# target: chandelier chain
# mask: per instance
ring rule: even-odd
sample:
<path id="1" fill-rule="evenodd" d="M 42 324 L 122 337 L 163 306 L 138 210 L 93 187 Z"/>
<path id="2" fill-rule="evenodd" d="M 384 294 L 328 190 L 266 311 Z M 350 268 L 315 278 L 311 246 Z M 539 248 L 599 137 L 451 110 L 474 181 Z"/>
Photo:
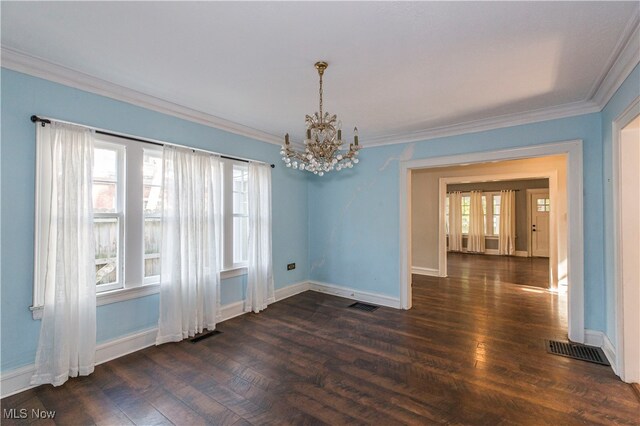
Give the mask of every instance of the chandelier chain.
<path id="1" fill-rule="evenodd" d="M 320 72 L 319 87 L 319 104 L 320 122 L 322 122 L 323 118 L 323 74 L 324 73 Z"/>

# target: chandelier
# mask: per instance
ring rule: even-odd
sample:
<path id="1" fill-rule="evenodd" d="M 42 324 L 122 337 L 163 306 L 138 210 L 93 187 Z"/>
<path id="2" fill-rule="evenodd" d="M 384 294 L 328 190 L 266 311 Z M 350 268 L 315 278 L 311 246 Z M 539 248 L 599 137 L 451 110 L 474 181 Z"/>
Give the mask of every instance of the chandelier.
<path id="1" fill-rule="evenodd" d="M 358 131 L 356 126 L 354 130 L 354 139 L 348 150 L 342 150 L 343 143 L 342 138 L 341 122 L 337 120 L 337 116 L 323 111 L 323 74 L 329 64 L 321 61 L 315 64 L 319 77 L 319 112 L 305 116 L 306 132 L 306 138 L 304 142 L 304 151 L 294 150 L 291 146 L 288 132 L 285 136 L 285 142 L 280 152 L 287 167 L 307 171 L 322 176 L 327 172 L 334 170 L 340 171 L 345 168 L 351 168 L 359 162 L 357 156 L 360 148 L 358 144 Z"/>

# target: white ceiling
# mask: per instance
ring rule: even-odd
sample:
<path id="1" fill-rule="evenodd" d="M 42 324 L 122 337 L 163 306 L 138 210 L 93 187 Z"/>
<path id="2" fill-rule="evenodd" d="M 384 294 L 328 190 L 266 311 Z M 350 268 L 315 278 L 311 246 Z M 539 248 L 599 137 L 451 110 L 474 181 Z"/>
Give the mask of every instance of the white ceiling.
<path id="1" fill-rule="evenodd" d="M 612 65 L 639 14 L 639 2 L 448 2 L 234 2 L 1 2 L 2 46 L 66 67 L 112 83 L 280 137 L 287 131 L 300 139 L 304 132 L 304 115 L 317 110 L 317 75 L 313 65 L 318 59 L 330 62 L 325 77 L 325 110 L 338 114 L 346 130 L 358 124 L 362 143 L 387 141 L 429 130 L 589 101 Z"/>

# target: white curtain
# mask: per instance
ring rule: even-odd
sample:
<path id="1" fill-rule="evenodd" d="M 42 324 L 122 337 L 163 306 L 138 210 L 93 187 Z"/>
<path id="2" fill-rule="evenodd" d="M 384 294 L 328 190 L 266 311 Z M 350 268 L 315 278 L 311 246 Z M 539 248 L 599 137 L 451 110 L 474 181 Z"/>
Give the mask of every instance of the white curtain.
<path id="1" fill-rule="evenodd" d="M 453 192 L 449 194 L 449 244 L 448 251 L 462 251 L 462 192 Z"/>
<path id="2" fill-rule="evenodd" d="M 214 155 L 165 145 L 163 155 L 163 186 L 160 305 L 159 326 L 156 344 L 182 340 L 201 332 L 205 329 L 213 330 L 219 317 L 220 297 L 219 275 L 220 271 L 221 225 L 221 173 L 220 158 Z"/>
<path id="3" fill-rule="evenodd" d="M 257 312 L 266 309 L 267 305 L 275 300 L 272 267 L 272 243 L 271 194 L 271 169 L 269 165 L 249 162 L 248 187 L 249 231 L 248 254 L 248 269 L 247 288 L 244 308 L 245 312 Z"/>
<path id="4" fill-rule="evenodd" d="M 515 231 L 516 227 L 515 218 L 515 192 L 511 190 L 503 190 L 500 194 L 501 198 L 500 203 L 499 236 L 499 255 L 513 255 L 515 252 L 515 240 L 516 236 Z"/>
<path id="5" fill-rule="evenodd" d="M 482 201 L 482 191 L 471 191 L 470 196 L 469 227 L 467 246 L 467 252 L 485 253 L 485 234 L 484 229 L 485 223 L 485 219 Z"/>
<path id="6" fill-rule="evenodd" d="M 30 381 L 34 385 L 48 383 L 58 386 L 66 382 L 69 377 L 92 374 L 95 362 L 96 326 L 95 243 L 93 229 L 92 182 L 93 156 L 93 135 L 90 129 L 53 122 L 46 129 L 37 126 L 38 163 L 44 166 L 38 172 L 39 181 L 47 180 L 46 190 L 38 191 L 38 204 L 45 207 L 40 223 L 46 223 L 46 231 L 43 235 L 44 241 L 37 241 L 36 244 L 44 244 L 39 256 L 41 263 L 37 280 L 44 280 L 44 305 L 36 358 L 36 370 Z"/>

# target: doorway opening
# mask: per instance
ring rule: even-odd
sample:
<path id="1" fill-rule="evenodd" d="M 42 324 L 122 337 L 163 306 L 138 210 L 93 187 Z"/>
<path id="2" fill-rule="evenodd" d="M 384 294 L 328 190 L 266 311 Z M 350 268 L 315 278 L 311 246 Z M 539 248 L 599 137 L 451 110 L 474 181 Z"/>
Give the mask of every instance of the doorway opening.
<path id="1" fill-rule="evenodd" d="M 520 160 L 447 168 L 414 170 L 412 180 L 412 228 L 413 274 L 439 276 L 463 279 L 472 275 L 488 282 L 522 285 L 545 289 L 552 289 L 551 282 L 552 273 L 549 260 L 552 237 L 550 216 L 556 211 L 551 208 L 549 180 L 538 172 L 530 178 L 524 178 L 518 173 L 518 179 L 496 179 L 496 171 L 504 171 L 510 168 L 540 170 L 545 169 L 539 163 L 544 162 L 554 176 L 558 173 L 552 167 L 558 167 L 563 178 L 565 170 L 565 158 L 560 157 L 529 160 Z M 425 201 L 422 192 L 433 173 L 442 176 L 457 172 L 468 176 L 440 177 L 447 185 L 444 209 L 446 240 L 446 270 L 443 275 L 419 266 L 430 260 L 426 258 L 421 233 L 429 226 L 421 212 Z M 492 173 L 484 179 L 472 182 L 467 174 L 486 169 Z M 565 184 L 563 179 L 557 195 L 566 204 Z M 562 237 L 566 237 L 566 230 L 560 233 L 555 229 L 553 234 Z M 557 228 L 559 222 L 556 218 L 553 222 Z M 567 287 L 560 287 L 561 292 Z"/>
<path id="2" fill-rule="evenodd" d="M 566 236 L 560 236 L 560 231 L 550 235 L 549 257 L 550 261 L 549 280 L 553 289 L 566 284 L 567 294 L 567 327 L 569 339 L 576 342 L 584 343 L 584 304 L 582 210 L 582 141 L 576 140 L 514 149 L 405 161 L 400 163 L 400 245 L 401 253 L 400 284 L 401 306 L 405 309 L 411 308 L 412 300 L 411 277 L 414 254 L 412 250 L 412 205 L 413 171 L 425 169 L 441 171 L 447 168 L 466 166 L 470 171 L 466 177 L 471 181 L 480 176 L 476 181 L 534 178 L 549 178 L 549 204 L 552 213 L 555 206 L 564 211 L 557 220 L 553 213 L 548 221 L 563 220 Z M 437 219 L 435 226 L 430 227 L 431 247 L 436 246 L 437 262 L 425 267 L 441 277 L 447 275 L 447 240 L 444 209 L 446 198 L 446 179 L 458 176 L 439 176 L 436 193 L 439 200 L 430 203 L 436 210 L 424 215 Z M 547 163 L 552 156 L 562 160 L 566 171 L 561 175 L 556 172 L 536 170 L 524 173 L 515 162 L 509 170 L 502 167 L 494 173 L 494 178 L 486 179 L 487 173 L 480 174 L 472 167 L 490 167 L 492 163 L 527 159 L 539 165 Z M 566 197 L 563 207 L 558 194 L 558 182 L 561 178 L 565 181 Z M 552 234 L 556 223 L 551 223 Z"/>

